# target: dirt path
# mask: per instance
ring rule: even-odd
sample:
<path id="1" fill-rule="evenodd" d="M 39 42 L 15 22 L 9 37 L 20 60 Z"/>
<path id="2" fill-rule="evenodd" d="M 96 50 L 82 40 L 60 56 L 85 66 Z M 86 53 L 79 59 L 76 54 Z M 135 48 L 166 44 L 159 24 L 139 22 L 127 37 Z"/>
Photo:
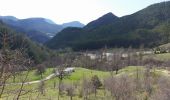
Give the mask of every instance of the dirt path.
<path id="1" fill-rule="evenodd" d="M 170 71 L 166 70 L 156 70 L 161 72 L 166 76 L 170 76 Z"/>
<path id="2" fill-rule="evenodd" d="M 45 78 L 41 80 L 32 81 L 23 83 L 24 85 L 35 84 L 36 83 L 40 83 L 42 81 L 46 81 L 56 76 L 55 75 L 54 73 L 52 74 L 51 74 Z M 5 84 L 8 85 L 21 85 L 22 83 L 8 83 L 10 84 Z"/>
<path id="3" fill-rule="evenodd" d="M 58 75 L 58 72 L 54 73 L 53 73 L 48 76 L 45 78 L 41 80 L 32 81 L 28 82 L 20 83 L 9 83 L 5 85 L 21 85 L 22 84 L 27 85 L 32 84 L 39 83 L 43 81 L 46 81 Z M 71 67 L 69 68 L 64 69 L 64 72 L 69 73 L 71 72 L 72 73 L 74 69 L 74 68 Z"/>

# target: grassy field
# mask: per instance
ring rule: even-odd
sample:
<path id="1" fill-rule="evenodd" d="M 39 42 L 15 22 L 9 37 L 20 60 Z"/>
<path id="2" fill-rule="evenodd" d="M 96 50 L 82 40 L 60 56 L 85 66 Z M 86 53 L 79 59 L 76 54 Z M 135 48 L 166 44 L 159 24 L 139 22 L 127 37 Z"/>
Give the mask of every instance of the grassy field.
<path id="1" fill-rule="evenodd" d="M 148 58 L 152 58 L 163 61 L 167 61 L 170 60 L 170 53 L 164 53 L 160 54 L 146 55 L 145 54 L 144 59 Z"/>
<path id="2" fill-rule="evenodd" d="M 84 68 L 76 68 L 75 71 L 76 72 L 74 72 L 69 76 L 66 78 L 66 80 L 71 81 L 78 81 L 82 79 L 84 77 L 90 78 L 91 77 L 95 75 L 96 75 L 101 78 L 105 77 L 109 75 L 109 72 L 99 71 L 86 69 Z"/>
<path id="3" fill-rule="evenodd" d="M 40 99 L 44 99 L 43 100 L 47 98 L 57 98 L 58 92 L 56 88 L 54 88 L 54 82 L 57 83 L 58 83 L 58 78 L 56 77 L 57 78 L 53 78 L 49 80 L 45 81 L 46 95 L 44 96 L 45 95 L 41 95 L 37 92 L 33 90 L 38 90 L 36 89 L 38 88 L 40 83 L 34 84 L 25 85 L 24 89 L 27 90 L 32 90 L 34 91 L 33 92 L 28 94 L 24 96 L 23 95 L 21 100 L 24 99 L 22 100 L 27 100 L 27 99 L 30 95 L 31 99 L 37 100 L 36 99 L 36 98 L 39 94 L 40 95 Z M 76 67 L 75 72 L 74 72 L 70 75 L 65 77 L 63 81 L 65 83 L 76 83 L 74 82 L 78 83 L 81 82 L 81 81 L 84 77 L 89 78 L 90 78 L 95 75 L 97 75 L 102 81 L 102 78 L 109 76 L 110 74 L 109 72 L 99 71 L 86 69 L 84 68 L 77 68 Z M 39 80 L 40 78 L 40 76 L 38 76 L 35 74 L 35 70 L 34 70 L 30 72 L 29 76 L 29 80 L 32 81 Z M 20 88 L 20 85 L 10 85 L 6 87 L 6 90 L 10 90 L 14 92 L 16 92 L 14 91 Z M 49 75 L 52 74 L 53 69 L 51 67 L 50 69 L 46 69 L 48 70 L 44 73 L 43 77 L 44 75 L 44 77 Z M 68 100 L 68 96 L 64 95 L 60 97 L 63 98 L 60 100 Z M 73 100 L 78 100 L 81 99 L 77 96 L 75 96 Z M 15 96 L 16 95 L 11 94 L 9 98 L 8 98 L 9 100 Z M 5 97 L 9 95 L 7 94 L 5 95 L 3 96 Z M 78 93 L 78 92 L 79 91 L 75 92 Z M 52 99 L 55 100 L 57 99 Z"/>
<path id="4" fill-rule="evenodd" d="M 44 84 L 45 90 L 45 94 L 43 95 L 40 94 L 40 92 L 38 92 L 38 90 L 40 83 L 34 84 L 25 85 L 24 90 L 31 91 L 33 91 L 32 92 L 25 95 L 21 96 L 21 100 L 28 100 L 28 98 L 32 100 L 46 100 L 50 98 L 50 100 L 57 100 L 58 95 L 58 91 L 57 87 L 54 87 L 54 83 L 57 84 L 58 84 L 58 77 L 45 81 L 45 86 Z M 65 77 L 63 81 L 65 83 L 73 84 L 76 83 L 79 85 L 81 84 L 83 78 L 85 78 L 85 77 L 89 79 L 93 76 L 96 75 L 99 77 L 102 82 L 103 82 L 103 79 L 111 76 L 111 73 L 109 72 L 99 71 L 86 69 L 84 68 L 76 68 L 74 72 L 70 75 Z M 126 67 L 118 71 L 120 72 L 116 75 L 114 71 L 112 75 L 117 76 L 124 75 L 128 75 L 131 77 L 135 77 L 137 70 L 143 73 L 139 73 L 139 75 L 141 78 L 145 69 L 144 67 L 136 66 L 128 66 L 130 67 Z M 5 100 L 7 99 L 5 97 L 9 96 L 8 100 L 10 100 L 16 96 L 17 94 L 16 90 L 20 88 L 20 85 L 10 85 L 12 86 L 8 86 L 7 85 L 6 90 L 14 91 L 3 96 Z M 167 70 L 163 69 L 157 69 L 151 71 L 155 74 L 152 74 L 158 76 L 164 75 L 168 76 L 169 74 Z M 106 91 L 105 92 L 102 88 L 98 90 L 98 91 L 96 99 L 99 100 L 106 99 L 107 97 L 103 95 Z M 30 75 L 29 78 L 31 80 L 38 80 L 39 78 L 39 76 L 35 75 L 35 70 L 33 70 Z M 78 89 L 75 90 L 75 95 L 73 98 L 73 100 L 82 100 L 81 96 L 80 98 L 79 96 L 80 90 Z M 67 94 L 65 92 L 61 97 L 60 95 L 60 100 L 69 100 L 69 96 L 65 95 Z M 45 76 L 49 76 L 47 75 L 51 74 L 53 69 L 49 68 L 51 69 L 48 69 L 44 75 Z M 91 100 L 95 100 L 95 98 L 94 94 L 91 94 L 90 96 Z M 106 93 L 108 96 L 109 99 L 109 93 Z M 109 100 L 108 98 L 107 100 Z"/>
<path id="5" fill-rule="evenodd" d="M 155 57 L 160 60 L 165 61 L 170 60 L 170 53 L 164 53 L 162 54 L 156 54 Z"/>
<path id="6" fill-rule="evenodd" d="M 29 72 L 28 75 L 26 82 L 32 81 L 41 80 L 41 75 L 38 75 L 36 72 L 36 70 L 33 70 Z M 12 82 L 16 83 L 21 82 L 21 80 L 25 78 L 27 73 L 28 72 L 24 72 L 20 75 L 16 75 L 15 82 L 13 81 L 13 77 L 11 77 L 8 81 L 8 83 L 12 83 L 10 82 L 14 83 Z M 43 76 L 44 79 L 46 77 L 53 73 L 53 68 L 47 68 L 45 72 L 44 72 L 42 76 Z"/>
<path id="7" fill-rule="evenodd" d="M 110 74 L 111 76 L 111 72 L 102 71 L 92 70 L 84 68 L 75 68 L 75 72 L 74 72 L 70 75 L 66 76 L 64 79 L 65 82 L 70 82 L 70 81 L 74 82 L 75 81 L 79 81 L 84 77 L 89 78 L 95 75 L 96 75 L 102 79 L 109 76 Z M 119 74 L 117 75 L 124 74 L 129 74 L 134 72 L 138 69 L 137 68 L 140 70 L 144 69 L 142 67 L 128 66 L 130 67 L 126 67 L 120 70 L 119 69 Z M 28 77 L 27 82 L 32 81 L 34 81 L 41 80 L 41 76 L 36 74 L 36 70 L 32 70 L 31 72 L 30 70 Z M 48 76 L 53 73 L 53 68 L 49 68 L 47 69 L 46 70 L 44 74 L 43 72 L 43 78 L 47 77 Z M 24 77 L 20 75 L 16 77 L 16 82 L 19 82 L 20 77 Z M 25 72 L 22 74 L 24 75 L 27 73 Z M 115 72 L 112 73 L 115 75 Z M 11 78 L 10 83 L 12 80 Z M 58 80 L 57 77 L 56 80 Z M 52 81 L 54 80 L 52 79 L 51 79 Z"/>

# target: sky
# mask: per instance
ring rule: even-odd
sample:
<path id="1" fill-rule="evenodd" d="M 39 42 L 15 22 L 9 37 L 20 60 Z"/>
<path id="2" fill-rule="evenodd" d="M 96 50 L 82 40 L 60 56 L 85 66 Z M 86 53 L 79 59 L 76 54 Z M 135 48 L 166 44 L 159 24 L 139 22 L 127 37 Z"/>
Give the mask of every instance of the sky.
<path id="1" fill-rule="evenodd" d="M 11 15 L 21 19 L 33 17 L 39 17 L 48 18 L 52 20 L 58 24 L 60 24 L 73 21 L 79 21 L 85 24 L 89 23 L 91 21 L 96 19 L 109 12 L 111 12 L 117 16 L 121 17 L 122 16 L 128 15 L 138 11 L 152 4 L 161 2 L 165 1 L 169 1 L 167 0 L 0 0 L 0 15 L 3 16 Z"/>

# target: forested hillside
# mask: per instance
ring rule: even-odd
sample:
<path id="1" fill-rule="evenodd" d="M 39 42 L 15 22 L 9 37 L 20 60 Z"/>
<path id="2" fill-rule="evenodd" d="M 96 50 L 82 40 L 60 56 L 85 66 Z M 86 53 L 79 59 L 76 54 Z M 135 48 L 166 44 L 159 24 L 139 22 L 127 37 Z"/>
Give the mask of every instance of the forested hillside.
<path id="1" fill-rule="evenodd" d="M 24 49 L 27 54 L 30 58 L 36 62 L 34 63 L 40 63 L 45 60 L 49 58 L 52 54 L 52 51 L 48 49 L 43 46 L 36 43 L 32 41 L 24 35 L 25 34 L 15 32 L 14 30 L 10 28 L 1 21 L 0 22 L 0 49 L 2 46 L 4 34 L 6 35 L 8 43 L 7 43 L 9 48 L 12 49 Z"/>
<path id="2" fill-rule="evenodd" d="M 83 28 L 69 28 L 65 29 L 59 33 L 52 39 L 45 44 L 50 48 L 54 49 L 65 48 L 71 48 L 75 50 L 76 50 L 98 49 L 106 46 L 109 47 L 127 47 L 131 46 L 136 48 L 140 46 L 140 45 L 144 45 L 146 47 L 152 47 L 169 42 L 170 30 L 170 2 L 163 2 L 161 3 L 155 4 L 148 7 L 133 14 L 121 17 L 117 17 L 111 13 L 109 13 L 103 16 L 96 20 L 91 22 L 88 24 Z"/>

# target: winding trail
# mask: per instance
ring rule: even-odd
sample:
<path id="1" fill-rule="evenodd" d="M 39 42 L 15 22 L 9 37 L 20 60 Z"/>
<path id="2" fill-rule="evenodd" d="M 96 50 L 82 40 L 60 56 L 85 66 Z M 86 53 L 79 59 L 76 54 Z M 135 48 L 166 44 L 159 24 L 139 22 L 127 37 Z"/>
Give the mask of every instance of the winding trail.
<path id="1" fill-rule="evenodd" d="M 27 85 L 39 83 L 43 81 L 45 81 L 49 80 L 57 75 L 56 73 L 53 73 L 43 79 L 41 80 L 39 80 L 27 82 L 21 83 L 23 82 L 17 83 L 8 83 L 5 85 L 23 85 L 21 84 Z M 161 72 L 166 76 L 170 76 L 170 71 L 166 70 L 160 70 L 156 69 L 156 71 Z M 124 74 L 122 73 L 117 75 L 115 76 L 118 76 Z M 132 73 L 131 72 L 131 74 L 132 74 Z"/>
<path id="2" fill-rule="evenodd" d="M 53 73 L 41 80 L 39 80 L 27 82 L 21 83 L 23 82 L 17 83 L 8 83 L 4 85 L 23 85 L 21 84 L 27 85 L 32 84 L 39 83 L 43 81 L 46 81 L 58 75 L 59 75 L 57 71 L 56 73 Z M 69 68 L 64 69 L 64 73 L 65 72 L 68 74 L 74 72 L 75 68 L 71 67 Z"/>
<path id="3" fill-rule="evenodd" d="M 170 76 L 170 71 L 168 70 L 158 70 L 158 69 L 155 71 L 162 72 L 162 74 L 166 76 Z"/>
<path id="4" fill-rule="evenodd" d="M 5 85 L 21 85 L 22 84 L 27 85 L 32 84 L 39 83 L 43 81 L 46 81 L 56 76 L 56 74 L 54 73 L 52 74 L 51 74 L 45 78 L 41 80 L 32 81 L 28 82 L 20 83 L 9 83 Z"/>

